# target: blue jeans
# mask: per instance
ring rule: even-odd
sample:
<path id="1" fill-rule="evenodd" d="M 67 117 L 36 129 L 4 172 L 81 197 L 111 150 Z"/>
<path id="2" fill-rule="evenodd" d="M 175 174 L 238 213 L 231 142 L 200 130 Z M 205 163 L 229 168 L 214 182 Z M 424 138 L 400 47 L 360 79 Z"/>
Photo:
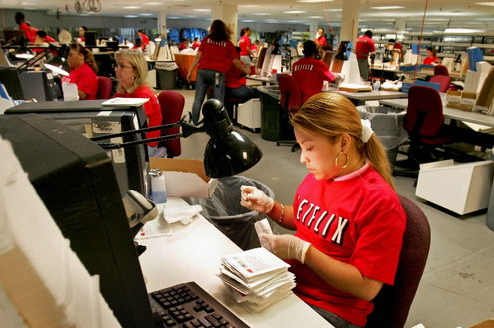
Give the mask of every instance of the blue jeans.
<path id="1" fill-rule="evenodd" d="M 228 98 L 236 98 L 244 100 L 242 101 L 247 101 L 253 98 L 254 98 L 258 97 L 257 90 L 249 87 L 245 85 L 242 86 L 237 88 L 226 88 L 225 93 L 225 97 Z"/>
<path id="2" fill-rule="evenodd" d="M 320 315 L 327 321 L 332 324 L 335 328 L 361 328 L 357 326 L 348 322 L 337 315 L 333 313 L 313 305 L 306 303 L 310 306 Z"/>
<path id="3" fill-rule="evenodd" d="M 225 78 L 224 73 L 212 70 L 206 69 L 199 69 L 197 76 L 196 84 L 196 88 L 194 101 L 192 109 L 192 120 L 194 124 L 197 124 L 199 120 L 202 105 L 204 101 L 207 92 L 210 87 L 212 88 L 213 98 L 224 102 L 225 86 Z M 218 73 L 218 79 L 215 78 Z"/>

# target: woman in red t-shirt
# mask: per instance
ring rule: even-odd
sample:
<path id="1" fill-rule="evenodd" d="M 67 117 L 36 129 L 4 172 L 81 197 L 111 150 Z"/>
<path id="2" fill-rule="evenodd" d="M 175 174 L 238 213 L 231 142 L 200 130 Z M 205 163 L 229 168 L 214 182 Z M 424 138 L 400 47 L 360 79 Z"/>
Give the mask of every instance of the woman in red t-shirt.
<path id="1" fill-rule="evenodd" d="M 297 141 L 301 147 L 300 161 L 310 171 L 297 190 L 293 205 L 285 206 L 269 197 L 255 187 L 241 186 L 241 204 L 250 209 L 265 213 L 285 228 L 296 229 L 295 235 L 261 235 L 261 244 L 277 256 L 289 262 L 291 271 L 295 274 L 297 284 L 293 291 L 336 328 L 362 327 L 366 325 L 367 315 L 373 311 L 372 299 L 378 294 L 384 284 L 393 285 L 406 224 L 406 215 L 394 190 L 391 172 L 384 148 L 372 130 L 369 120 L 361 120 L 356 107 L 344 96 L 334 93 L 321 93 L 310 97 L 291 119 Z"/>
<path id="2" fill-rule="evenodd" d="M 423 59 L 423 64 L 428 65 L 436 65 L 441 63 L 441 62 L 440 58 L 436 56 L 436 50 L 431 47 L 429 47 L 426 49 L 427 57 Z"/>
<path id="3" fill-rule="evenodd" d="M 81 100 L 92 100 L 96 99 L 97 88 L 98 84 L 97 75 L 98 67 L 91 52 L 79 43 L 72 43 L 69 50 L 68 61 L 71 69 L 69 77 L 70 83 L 74 83 L 77 85 L 79 98 Z"/>
<path id="4" fill-rule="evenodd" d="M 146 82 L 148 71 L 148 65 L 142 53 L 138 50 L 127 50 L 125 51 L 119 51 L 115 53 L 115 57 L 116 63 L 115 70 L 118 83 L 116 97 L 133 98 L 146 98 L 150 99 L 143 105 L 147 119 L 148 127 L 154 127 L 162 124 L 161 108 L 157 98 L 152 90 L 148 87 Z M 155 157 L 158 151 L 158 141 L 148 143 L 148 156 Z M 160 137 L 161 133 L 159 130 L 145 133 L 147 139 Z"/>
<path id="5" fill-rule="evenodd" d="M 232 64 L 232 63 L 247 75 L 251 72 L 240 62 L 234 44 L 230 41 L 231 31 L 222 20 L 215 20 L 211 25 L 208 36 L 202 41 L 200 46 L 188 72 L 187 79 L 189 83 L 191 75 L 196 66 L 199 65 L 196 83 L 196 88 L 195 97 L 192 109 L 192 123 L 197 125 L 199 121 L 201 107 L 206 95 L 208 88 L 212 88 L 213 98 L 224 101 L 225 87 L 225 74 Z"/>

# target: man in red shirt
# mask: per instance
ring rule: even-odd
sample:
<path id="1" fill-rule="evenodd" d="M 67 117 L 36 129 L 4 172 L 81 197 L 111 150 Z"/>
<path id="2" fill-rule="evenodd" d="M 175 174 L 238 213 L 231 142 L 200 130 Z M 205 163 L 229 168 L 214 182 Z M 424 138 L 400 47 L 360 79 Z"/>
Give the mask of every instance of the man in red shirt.
<path id="1" fill-rule="evenodd" d="M 36 37 L 36 33 L 37 29 L 32 28 L 30 25 L 25 22 L 25 15 L 21 12 L 16 12 L 15 16 L 15 20 L 18 25 L 19 29 L 20 30 L 24 31 L 25 37 L 29 42 L 34 42 Z"/>
<path id="2" fill-rule="evenodd" d="M 239 44 L 240 50 L 240 60 L 246 64 L 248 67 L 251 63 L 251 58 L 253 55 L 251 48 L 251 41 L 250 39 L 251 31 L 249 27 L 247 27 L 243 30 L 244 34 L 241 37 L 238 44 Z"/>
<path id="3" fill-rule="evenodd" d="M 145 34 L 144 30 L 140 29 L 138 30 L 138 34 L 141 39 L 142 47 L 142 51 L 145 52 L 150 41 L 149 42 L 149 37 Z"/>
<path id="4" fill-rule="evenodd" d="M 313 41 L 315 42 L 317 46 L 322 46 L 327 45 L 327 40 L 325 36 L 324 30 L 323 28 L 319 28 L 317 33 L 316 35 L 316 39 Z"/>
<path id="5" fill-rule="evenodd" d="M 374 42 L 372 38 L 373 34 L 371 30 L 367 30 L 364 35 L 358 38 L 357 39 L 355 47 L 356 54 L 360 73 L 360 75 L 366 82 L 368 79 L 369 65 L 368 60 L 369 54 L 376 51 Z"/>
<path id="6" fill-rule="evenodd" d="M 304 58 L 294 63 L 292 69 L 292 75 L 296 80 L 301 92 L 302 102 L 303 103 L 313 95 L 321 92 L 324 81 L 333 82 L 335 78 L 325 63 L 315 58 L 317 51 L 317 46 L 315 42 L 310 40 L 304 42 L 303 47 Z"/>

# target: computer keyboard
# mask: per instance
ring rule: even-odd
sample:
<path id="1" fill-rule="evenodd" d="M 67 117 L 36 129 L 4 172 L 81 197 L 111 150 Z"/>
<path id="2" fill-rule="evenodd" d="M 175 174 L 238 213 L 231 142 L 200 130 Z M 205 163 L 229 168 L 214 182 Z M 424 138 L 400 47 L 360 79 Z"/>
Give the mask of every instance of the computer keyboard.
<path id="1" fill-rule="evenodd" d="M 185 328 L 248 328 L 248 326 L 235 315 L 194 282 L 187 282 L 153 292 L 149 294 L 152 309 L 155 317 L 159 317 L 159 322 L 158 326 L 164 327 Z"/>

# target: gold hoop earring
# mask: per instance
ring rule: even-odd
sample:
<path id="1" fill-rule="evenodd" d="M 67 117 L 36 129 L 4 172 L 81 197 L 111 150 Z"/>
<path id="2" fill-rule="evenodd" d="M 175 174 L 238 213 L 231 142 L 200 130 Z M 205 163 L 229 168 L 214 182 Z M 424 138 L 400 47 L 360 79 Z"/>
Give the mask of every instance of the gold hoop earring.
<path id="1" fill-rule="evenodd" d="M 335 165 L 343 169 L 347 167 L 349 163 L 349 159 L 347 154 L 341 151 L 340 152 L 335 158 Z M 339 159 L 343 154 L 345 157 L 345 164 L 343 166 L 339 166 Z"/>

